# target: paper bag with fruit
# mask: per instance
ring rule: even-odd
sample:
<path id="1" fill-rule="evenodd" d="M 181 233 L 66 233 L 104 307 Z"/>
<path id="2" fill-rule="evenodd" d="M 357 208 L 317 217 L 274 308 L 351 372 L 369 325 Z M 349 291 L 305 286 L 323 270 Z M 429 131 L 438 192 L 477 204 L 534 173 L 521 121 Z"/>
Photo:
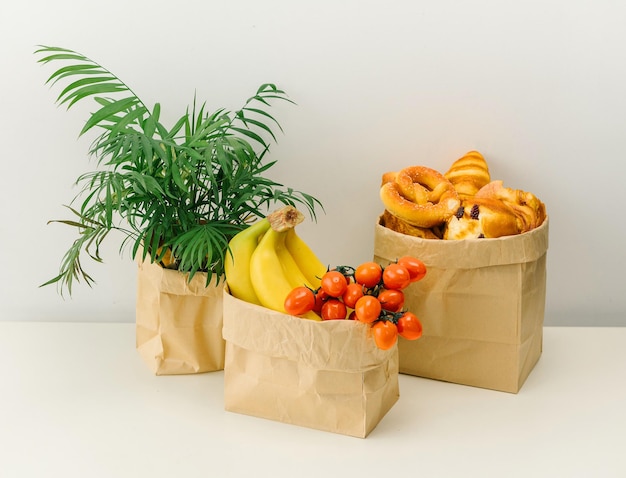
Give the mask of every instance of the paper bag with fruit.
<path id="1" fill-rule="evenodd" d="M 231 258 L 226 264 L 227 287 L 224 293 L 224 321 L 223 334 L 226 344 L 224 372 L 225 408 L 230 411 L 357 437 L 367 436 L 399 398 L 397 341 L 399 336 L 414 341 L 421 336 L 422 324 L 415 315 L 403 308 L 404 290 L 410 283 L 419 281 L 425 275 L 424 264 L 415 258 L 404 258 L 405 264 L 386 269 L 370 261 L 356 267 L 342 266 L 331 268 L 324 265 L 295 231 L 295 225 L 303 219 L 296 209 L 285 208 L 256 223 L 233 238 L 230 244 Z"/>
<path id="2" fill-rule="evenodd" d="M 445 174 L 423 166 L 416 166 L 383 175 L 380 195 L 385 208 L 375 227 L 374 261 L 385 264 L 407 254 L 419 257 L 429 269 L 426 278 L 406 289 L 406 304 L 423 322 L 423 336 L 418 342 L 399 341 L 400 372 L 467 385 L 517 393 L 541 356 L 546 287 L 546 257 L 548 246 L 548 222 L 544 204 L 531 193 L 507 187 L 499 180 L 492 180 L 486 161 L 480 153 L 473 151 L 454 162 Z"/>

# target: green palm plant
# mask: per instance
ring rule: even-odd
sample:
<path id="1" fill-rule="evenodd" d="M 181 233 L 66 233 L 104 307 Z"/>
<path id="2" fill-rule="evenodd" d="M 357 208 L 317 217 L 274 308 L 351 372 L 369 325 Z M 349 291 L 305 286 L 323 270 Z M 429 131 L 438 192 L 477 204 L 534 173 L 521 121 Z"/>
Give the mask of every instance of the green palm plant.
<path id="1" fill-rule="evenodd" d="M 74 282 L 84 281 L 90 286 L 95 282 L 82 266 L 83 254 L 101 263 L 100 246 L 112 230 L 122 232 L 120 251 L 130 246 L 132 257 L 164 264 L 165 257 L 173 257 L 170 267 L 189 273 L 189 279 L 199 271 L 207 272 L 207 284 L 215 274 L 219 281 L 223 274 L 229 240 L 252 221 L 265 215 L 272 204 L 304 205 L 314 220 L 320 202 L 311 195 L 285 187 L 264 176 L 276 161 L 265 161 L 271 141 L 276 141 L 275 129 L 283 130 L 268 110 L 273 101 L 291 101 L 284 92 L 272 84 L 263 84 L 236 112 L 219 109 L 209 113 L 205 103 L 198 107 L 195 99 L 190 107 L 169 130 L 160 121 L 160 103 L 149 109 L 129 87 L 107 69 L 78 52 L 58 47 L 42 46 L 35 51 L 39 63 L 63 63 L 47 80 L 46 84 L 66 83 L 55 102 L 68 108 L 90 97 L 99 107 L 90 115 L 79 135 L 83 135 L 94 128 L 100 132 L 90 146 L 89 156 L 96 158 L 97 170 L 80 175 L 76 182 L 80 190 L 68 207 L 74 219 L 52 221 L 78 228 L 78 237 L 63 257 L 58 275 L 41 286 L 57 283 L 62 293 L 66 289 L 71 295 Z"/>

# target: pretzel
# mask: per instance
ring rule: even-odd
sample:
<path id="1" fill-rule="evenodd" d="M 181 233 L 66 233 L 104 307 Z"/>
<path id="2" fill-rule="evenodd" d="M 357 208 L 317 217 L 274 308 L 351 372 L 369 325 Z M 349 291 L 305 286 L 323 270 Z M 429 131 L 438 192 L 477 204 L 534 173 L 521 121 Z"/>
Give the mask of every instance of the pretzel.
<path id="1" fill-rule="evenodd" d="M 436 170 L 423 166 L 414 166 L 403 169 L 397 173 L 384 173 L 382 180 L 383 184 L 380 189 L 380 197 L 387 210 L 393 215 L 414 226 L 425 228 L 429 228 L 443 223 L 457 211 L 460 205 L 459 197 L 452 183 Z"/>

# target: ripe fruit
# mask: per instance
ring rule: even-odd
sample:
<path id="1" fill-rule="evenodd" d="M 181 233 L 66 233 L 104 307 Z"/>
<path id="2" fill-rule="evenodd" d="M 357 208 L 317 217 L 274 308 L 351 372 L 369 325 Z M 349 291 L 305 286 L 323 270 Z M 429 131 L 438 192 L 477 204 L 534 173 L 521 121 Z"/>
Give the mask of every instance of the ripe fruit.
<path id="1" fill-rule="evenodd" d="M 398 259 L 397 263 L 404 266 L 408 271 L 411 278 L 411 282 L 416 282 L 420 280 L 425 276 L 427 271 L 426 267 L 422 261 L 412 256 L 404 256 Z"/>
<path id="2" fill-rule="evenodd" d="M 346 277 L 338 271 L 334 270 L 325 273 L 322 277 L 321 282 L 321 286 L 322 290 L 332 297 L 336 298 L 342 296 L 346 289 L 348 284 Z"/>
<path id="3" fill-rule="evenodd" d="M 328 294 L 320 288 L 316 291 L 315 296 L 315 303 L 313 309 L 313 311 L 317 313 L 317 314 L 321 314 L 321 309 L 326 300 L 330 299 L 329 298 Z"/>
<path id="4" fill-rule="evenodd" d="M 379 293 L 378 298 L 380 302 L 383 309 L 392 312 L 399 312 L 402 308 L 404 304 L 405 298 L 404 293 L 400 290 L 390 290 L 384 289 Z"/>
<path id="5" fill-rule="evenodd" d="M 301 315 L 314 309 L 315 301 L 315 295 L 311 289 L 301 286 L 293 289 L 286 297 L 284 306 L 286 313 L 293 315 Z"/>
<path id="6" fill-rule="evenodd" d="M 285 309 L 288 313 L 307 318 L 309 314 L 318 320 L 357 320 L 368 325 L 371 336 L 380 350 L 389 350 L 397 344 L 399 335 L 408 340 L 415 340 L 422 336 L 422 325 L 416 315 L 404 309 L 405 295 L 403 289 L 411 283 L 423 278 L 426 272 L 424 264 L 412 256 L 404 256 L 384 267 L 373 261 L 361 263 L 356 269 L 350 266 L 337 266 L 325 272 L 321 277 L 319 288 L 313 289 L 310 285 L 299 286 L 298 282 L 285 301 Z"/>
<path id="7" fill-rule="evenodd" d="M 383 320 L 375 323 L 372 327 L 372 332 L 376 345 L 382 350 L 389 350 L 396 344 L 397 340 L 398 330 L 396 326 L 393 322 L 387 320 Z"/>
<path id="8" fill-rule="evenodd" d="M 398 319 L 397 326 L 397 330 L 399 335 L 406 339 L 411 340 L 415 340 L 421 337 L 422 333 L 422 325 L 417 316 L 410 312 L 406 312 Z"/>
<path id="9" fill-rule="evenodd" d="M 322 320 L 341 320 L 345 319 L 347 314 L 347 310 L 345 304 L 341 301 L 337 299 L 331 298 L 324 303 L 321 309 L 321 314 Z"/>
<path id="10" fill-rule="evenodd" d="M 390 263 L 384 270 L 382 276 L 384 287 L 387 289 L 391 289 L 400 290 L 406 288 L 410 284 L 411 280 L 409 272 L 405 266 L 395 263 Z"/>
<path id="11" fill-rule="evenodd" d="M 342 299 L 345 305 L 350 308 L 354 308 L 357 302 L 360 298 L 364 296 L 363 285 L 356 283 L 350 283 L 343 294 Z"/>
<path id="12" fill-rule="evenodd" d="M 381 312 L 382 308 L 380 302 L 376 297 L 369 295 L 365 295 L 357 301 L 354 308 L 357 319 L 362 322 L 367 323 L 371 323 L 375 321 L 379 316 Z"/>
<path id="13" fill-rule="evenodd" d="M 363 263 L 356 268 L 354 277 L 356 282 L 363 285 L 368 288 L 372 288 L 376 286 L 380 282 L 382 274 L 382 267 L 377 263 L 371 261 Z"/>

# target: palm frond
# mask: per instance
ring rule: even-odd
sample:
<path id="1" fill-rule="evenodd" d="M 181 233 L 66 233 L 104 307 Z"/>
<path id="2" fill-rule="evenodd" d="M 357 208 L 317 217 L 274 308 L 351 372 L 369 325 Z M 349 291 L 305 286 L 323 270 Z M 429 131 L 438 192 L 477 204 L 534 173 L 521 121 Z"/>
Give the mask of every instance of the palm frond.
<path id="1" fill-rule="evenodd" d="M 37 61 L 44 64 L 61 61 L 72 61 L 70 65 L 59 68 L 51 74 L 46 83 L 53 85 L 62 80 L 74 77 L 79 77 L 67 85 L 62 89 L 56 100 L 58 104 L 67 104 L 68 109 L 78 102 L 89 97 L 100 100 L 102 95 L 124 93 L 125 97 L 122 103 L 115 102 L 116 106 L 105 110 L 106 106 L 92 115 L 80 134 L 84 134 L 88 130 L 104 122 L 110 122 L 115 123 L 115 115 L 122 111 L 129 111 L 133 106 L 140 105 L 146 108 L 141 101 L 126 84 L 108 70 L 80 53 L 67 49 L 48 46 L 41 46 L 34 52 L 38 55 L 45 55 Z"/>

